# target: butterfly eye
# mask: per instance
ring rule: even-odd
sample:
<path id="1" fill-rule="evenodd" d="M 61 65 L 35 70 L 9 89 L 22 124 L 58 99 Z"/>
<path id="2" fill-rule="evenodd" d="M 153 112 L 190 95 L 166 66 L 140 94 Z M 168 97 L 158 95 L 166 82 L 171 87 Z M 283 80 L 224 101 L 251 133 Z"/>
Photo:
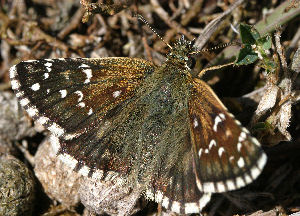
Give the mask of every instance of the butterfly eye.
<path id="1" fill-rule="evenodd" d="M 194 57 L 189 56 L 188 58 L 187 65 L 190 69 L 193 69 L 195 67 L 196 61 Z"/>

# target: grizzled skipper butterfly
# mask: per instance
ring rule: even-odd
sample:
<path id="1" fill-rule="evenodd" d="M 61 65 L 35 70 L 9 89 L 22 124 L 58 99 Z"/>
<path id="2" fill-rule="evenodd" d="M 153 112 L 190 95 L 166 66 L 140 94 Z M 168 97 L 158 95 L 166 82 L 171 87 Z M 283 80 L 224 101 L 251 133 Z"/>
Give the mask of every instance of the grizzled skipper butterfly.
<path id="1" fill-rule="evenodd" d="M 10 76 L 12 87 L 22 106 L 32 118 L 50 130 L 57 137 L 51 141 L 57 150 L 58 157 L 84 176 L 103 179 L 112 170 L 127 184 L 133 187 L 139 185 L 147 198 L 162 204 L 165 208 L 178 213 L 198 213 L 209 202 L 211 193 L 219 193 L 237 189 L 250 183 L 258 177 L 266 163 L 267 158 L 259 143 L 228 111 L 210 87 L 202 80 L 191 76 L 188 62 L 190 54 L 196 50 L 192 43 L 181 37 L 171 48 L 166 61 L 158 67 L 145 59 L 120 57 L 98 58 L 75 58 L 31 60 L 21 62 L 10 69 Z"/>

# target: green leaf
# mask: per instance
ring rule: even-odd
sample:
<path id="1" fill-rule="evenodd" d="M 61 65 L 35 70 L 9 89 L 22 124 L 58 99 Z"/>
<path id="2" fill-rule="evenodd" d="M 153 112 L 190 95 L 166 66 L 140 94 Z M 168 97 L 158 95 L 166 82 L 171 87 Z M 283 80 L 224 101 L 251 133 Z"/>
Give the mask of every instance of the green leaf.
<path id="1" fill-rule="evenodd" d="M 270 35 L 267 35 L 263 37 L 258 39 L 258 41 L 257 41 L 259 46 L 261 46 L 264 50 L 268 50 L 270 49 L 272 44 L 271 37 Z"/>
<path id="2" fill-rule="evenodd" d="M 238 55 L 238 57 L 235 63 L 235 65 L 246 65 L 250 64 L 254 62 L 258 59 L 258 55 L 252 50 L 251 45 L 246 45 L 245 47 L 241 49 Z"/>
<path id="3" fill-rule="evenodd" d="M 241 38 L 243 44 L 256 44 L 256 42 L 260 37 L 259 33 L 251 26 L 246 24 L 240 24 L 240 28 Z"/>

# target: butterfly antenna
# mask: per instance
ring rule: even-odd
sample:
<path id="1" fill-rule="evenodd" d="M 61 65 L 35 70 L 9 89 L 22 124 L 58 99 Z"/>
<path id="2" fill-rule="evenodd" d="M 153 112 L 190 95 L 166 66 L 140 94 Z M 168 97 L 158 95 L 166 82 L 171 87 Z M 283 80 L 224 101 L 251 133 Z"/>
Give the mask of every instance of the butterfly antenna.
<path id="1" fill-rule="evenodd" d="M 232 41 L 234 42 L 225 43 L 211 48 L 205 49 L 200 50 L 189 53 L 192 54 L 198 54 L 204 52 L 208 52 L 210 51 L 219 49 L 227 47 L 227 46 L 240 45 L 237 41 Z"/>
<path id="2" fill-rule="evenodd" d="M 173 49 L 171 45 L 170 45 L 158 34 L 156 30 L 154 30 L 148 22 L 142 15 L 138 14 L 135 14 L 132 16 L 136 17 L 149 27 L 152 32 L 157 35 L 158 38 L 159 36 L 160 40 L 161 40 L 171 49 Z"/>

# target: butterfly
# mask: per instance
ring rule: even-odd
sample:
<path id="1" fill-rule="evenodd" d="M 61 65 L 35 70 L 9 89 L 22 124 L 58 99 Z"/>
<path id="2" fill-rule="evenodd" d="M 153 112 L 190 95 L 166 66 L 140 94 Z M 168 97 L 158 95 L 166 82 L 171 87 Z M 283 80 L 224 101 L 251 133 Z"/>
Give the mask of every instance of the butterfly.
<path id="1" fill-rule="evenodd" d="M 220 193 L 237 189 L 249 184 L 258 177 L 266 163 L 267 157 L 256 138 L 252 137 L 247 129 L 242 126 L 226 108 L 210 87 L 202 80 L 191 76 L 190 56 L 196 49 L 191 41 L 187 41 L 182 35 L 171 48 L 164 63 L 158 67 L 145 59 L 122 57 L 94 58 L 68 58 L 31 60 L 21 62 L 10 69 L 11 85 L 21 105 L 33 119 L 46 127 L 55 137 L 52 142 L 57 150 L 58 157 L 65 162 L 73 169 L 85 176 L 102 179 L 112 172 L 116 173 L 123 180 L 122 184 L 132 187 L 138 186 L 142 188 L 143 194 L 146 198 L 161 204 L 165 208 L 174 212 L 187 214 L 200 212 L 210 200 L 211 193 Z"/>

